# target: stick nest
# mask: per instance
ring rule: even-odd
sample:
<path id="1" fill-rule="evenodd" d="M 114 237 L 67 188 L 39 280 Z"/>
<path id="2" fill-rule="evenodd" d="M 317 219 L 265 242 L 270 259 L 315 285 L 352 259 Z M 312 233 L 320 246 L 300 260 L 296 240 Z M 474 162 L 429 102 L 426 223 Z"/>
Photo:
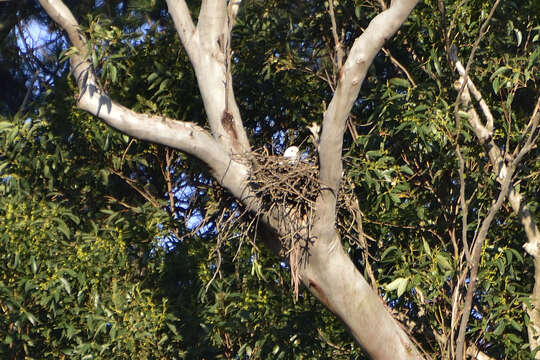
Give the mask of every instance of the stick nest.
<path id="1" fill-rule="evenodd" d="M 261 201 L 257 214 L 250 214 L 246 211 L 242 211 L 240 216 L 231 218 L 222 216 L 217 222 L 217 226 L 221 230 L 218 237 L 223 240 L 232 236 L 239 229 L 234 227 L 240 225 L 242 234 L 248 238 L 248 234 L 256 232 L 258 220 L 261 216 L 276 220 L 281 243 L 285 249 L 291 272 L 291 283 L 297 297 L 300 283 L 299 268 L 301 261 L 307 260 L 307 253 L 309 249 L 309 243 L 313 241 L 311 230 L 314 217 L 315 203 L 321 191 L 321 185 L 319 178 L 318 162 L 316 158 L 308 158 L 294 162 L 286 158 L 269 154 L 268 150 L 264 149 L 253 152 L 238 159 L 245 162 L 248 158 L 251 163 L 251 171 L 248 181 L 248 185 L 256 198 Z M 358 204 L 354 193 L 354 186 L 351 180 L 344 176 L 338 196 L 337 205 L 338 217 L 336 225 L 342 237 L 350 242 L 365 248 Z M 221 241 L 218 241 L 217 248 L 218 256 Z"/>
<path id="2" fill-rule="evenodd" d="M 292 215 L 304 217 L 309 215 L 320 192 L 320 184 L 318 178 L 318 168 L 313 158 L 294 162 L 281 156 L 277 156 L 269 155 L 265 149 L 261 151 L 252 153 L 255 159 L 256 164 L 252 169 L 249 180 L 249 186 L 256 195 L 262 202 L 262 212 L 269 212 L 277 208 L 283 210 L 285 215 Z"/>

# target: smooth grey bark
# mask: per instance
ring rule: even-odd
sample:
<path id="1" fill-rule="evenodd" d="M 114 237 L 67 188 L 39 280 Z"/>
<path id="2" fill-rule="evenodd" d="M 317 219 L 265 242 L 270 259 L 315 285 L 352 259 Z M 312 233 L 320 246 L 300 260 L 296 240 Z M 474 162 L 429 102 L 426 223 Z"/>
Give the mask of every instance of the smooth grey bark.
<path id="1" fill-rule="evenodd" d="M 86 40 L 78 31 L 78 22 L 61 0 L 39 0 L 46 11 L 67 33 L 70 41 L 80 52 L 70 56 L 71 66 L 80 91 L 78 107 L 91 113 L 118 130 L 135 137 L 176 148 L 199 158 L 207 164 L 216 180 L 253 211 L 257 211 L 260 204 L 247 185 L 250 163 L 238 161 L 238 154 L 246 154 L 251 150 L 235 99 L 227 61 L 230 33 L 240 2 L 229 2 L 228 6 L 225 0 L 203 0 L 196 27 L 184 0 L 167 0 L 167 4 L 177 32 L 195 70 L 211 131 L 207 131 L 192 123 L 137 113 L 114 102 L 99 87 L 86 57 Z M 390 7 L 373 19 L 364 33 L 357 38 L 342 69 L 337 88 L 324 116 L 319 153 L 320 159 L 320 180 L 324 188 L 316 202 L 312 237 L 304 240 L 311 243 L 299 272 L 302 281 L 317 298 L 343 321 L 355 339 L 372 359 L 418 359 L 422 358 L 415 346 L 385 308 L 381 300 L 366 282 L 344 250 L 335 226 L 337 194 L 342 176 L 342 147 L 345 125 L 371 62 L 383 45 L 398 29 L 419 0 L 395 0 Z M 270 247 L 282 256 L 285 245 L 279 243 L 279 237 L 286 229 L 281 226 L 280 214 L 271 214 L 264 219 L 271 232 Z M 303 221 L 291 217 L 288 221 Z"/>

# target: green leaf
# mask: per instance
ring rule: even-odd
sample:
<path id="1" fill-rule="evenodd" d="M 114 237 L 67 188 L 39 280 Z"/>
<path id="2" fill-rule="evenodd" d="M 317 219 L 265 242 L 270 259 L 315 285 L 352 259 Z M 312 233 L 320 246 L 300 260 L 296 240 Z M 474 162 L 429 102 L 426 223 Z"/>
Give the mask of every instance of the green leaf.
<path id="1" fill-rule="evenodd" d="M 356 6 L 355 7 L 355 15 L 357 19 L 361 19 L 361 7 L 362 6 L 358 5 Z"/>
<path id="2" fill-rule="evenodd" d="M 452 270 L 452 266 L 447 257 L 441 254 L 437 254 L 436 257 L 436 259 L 438 263 L 443 269 L 448 270 Z"/>
<path id="3" fill-rule="evenodd" d="M 10 164 L 7 162 L 2 162 L 4 163 L 0 163 L 0 174 L 2 174 L 3 170 Z"/>
<path id="4" fill-rule="evenodd" d="M 404 279 L 402 280 L 404 281 L 401 281 L 397 290 L 397 296 L 398 298 L 402 296 L 405 291 L 406 291 L 409 280 L 408 278 Z"/>
<path id="5" fill-rule="evenodd" d="M 0 121 L 0 131 L 3 131 L 7 129 L 11 129 L 13 126 L 14 125 L 10 122 L 6 121 Z"/>
<path id="6" fill-rule="evenodd" d="M 117 82 L 117 68 L 115 66 L 111 66 L 110 69 L 110 73 L 112 82 L 115 83 Z"/>
<path id="7" fill-rule="evenodd" d="M 402 165 L 400 168 L 401 172 L 405 173 L 412 176 L 413 174 L 414 176 L 414 173 L 412 169 L 407 165 Z"/>
<path id="8" fill-rule="evenodd" d="M 503 66 L 501 67 L 500 67 L 496 70 L 493 73 L 490 78 L 490 82 L 491 81 L 497 77 L 505 72 L 510 70 L 507 66 Z"/>
<path id="9" fill-rule="evenodd" d="M 59 279 L 67 293 L 70 294 L 71 294 L 71 287 L 68 281 L 68 280 L 63 277 L 59 277 Z"/>
<path id="10" fill-rule="evenodd" d="M 401 78 L 393 78 L 391 79 L 390 80 L 390 84 L 395 86 L 408 88 L 411 86 L 409 81 L 407 79 Z"/>
<path id="11" fill-rule="evenodd" d="M 69 239 L 71 237 L 71 233 L 67 225 L 62 219 L 55 217 L 54 220 L 58 225 L 57 226 L 57 230 L 61 232 L 63 234 Z"/>
<path id="12" fill-rule="evenodd" d="M 397 296 L 399 297 L 403 294 L 406 289 L 408 283 L 408 279 L 406 278 L 401 277 L 394 280 L 389 284 L 386 285 L 385 288 L 388 291 L 392 291 L 397 290 Z"/>
<path id="13" fill-rule="evenodd" d="M 425 252 L 429 255 L 427 256 L 432 257 L 431 249 L 429 245 L 425 239 L 423 237 L 422 242 L 423 240 L 423 245 Z"/>
<path id="14" fill-rule="evenodd" d="M 381 260 L 383 260 L 390 252 L 398 249 L 397 246 L 391 246 L 386 249 L 385 250 L 382 254 L 381 256 Z"/>

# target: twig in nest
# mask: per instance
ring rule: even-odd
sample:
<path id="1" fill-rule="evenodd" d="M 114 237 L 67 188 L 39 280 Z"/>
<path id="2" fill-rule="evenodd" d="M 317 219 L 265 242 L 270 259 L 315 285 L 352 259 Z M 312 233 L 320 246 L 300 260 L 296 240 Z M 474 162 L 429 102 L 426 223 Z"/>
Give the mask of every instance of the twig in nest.
<path id="1" fill-rule="evenodd" d="M 224 211 L 228 212 L 229 216 L 220 216 L 216 224 L 219 231 L 217 248 L 226 239 L 234 237 L 249 237 L 256 232 L 259 219 L 268 219 L 276 224 L 278 234 L 289 263 L 291 274 L 291 284 L 297 298 L 299 293 L 300 271 L 303 261 L 307 261 L 307 254 L 310 242 L 314 240 L 311 231 L 315 204 L 321 190 L 321 185 L 319 181 L 319 173 L 316 159 L 308 159 L 301 161 L 292 162 L 284 157 L 271 155 L 263 149 L 243 156 L 248 157 L 253 165 L 247 184 L 261 204 L 256 213 L 249 213 L 237 202 L 238 206 L 233 209 L 226 206 Z M 355 207 L 354 187 L 351 181 L 345 180 L 339 193 L 339 207 L 340 217 L 338 221 L 338 227 L 345 238 L 352 244 L 359 245 L 366 250 L 363 231 L 361 230 L 360 215 L 356 216 L 358 211 Z M 218 257 L 220 263 L 219 250 L 214 252 Z M 245 160 L 240 157 L 239 161 Z M 254 240 L 251 245 L 255 246 Z"/>

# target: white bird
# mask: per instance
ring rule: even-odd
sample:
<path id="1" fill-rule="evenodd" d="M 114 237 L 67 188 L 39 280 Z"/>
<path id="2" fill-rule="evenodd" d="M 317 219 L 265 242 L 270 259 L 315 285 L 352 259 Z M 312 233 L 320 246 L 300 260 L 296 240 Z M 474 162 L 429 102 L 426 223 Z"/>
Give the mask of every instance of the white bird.
<path id="1" fill-rule="evenodd" d="M 283 157 L 287 159 L 289 163 L 290 164 L 294 164 L 298 163 L 299 159 L 300 159 L 299 148 L 295 146 L 291 146 L 286 149 L 283 155 Z"/>

